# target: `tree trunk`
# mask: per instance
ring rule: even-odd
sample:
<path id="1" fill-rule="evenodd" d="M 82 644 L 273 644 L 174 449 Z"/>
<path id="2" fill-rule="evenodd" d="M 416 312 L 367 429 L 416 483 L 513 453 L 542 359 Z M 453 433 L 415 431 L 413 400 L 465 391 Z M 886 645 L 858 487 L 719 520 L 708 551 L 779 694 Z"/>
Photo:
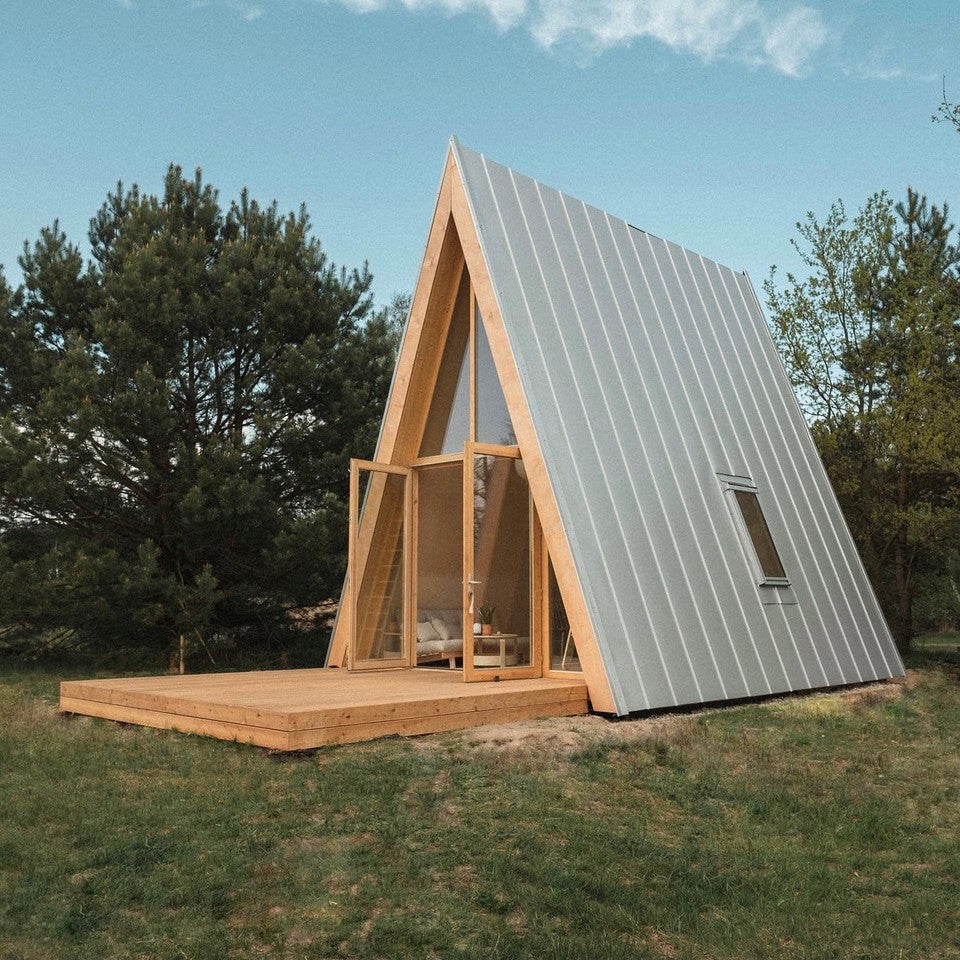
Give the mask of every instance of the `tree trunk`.
<path id="1" fill-rule="evenodd" d="M 909 494 L 908 473 L 905 467 L 901 467 L 899 472 L 898 495 L 898 508 L 902 514 L 895 541 L 895 564 L 897 607 L 893 632 L 900 654 L 907 654 L 911 651 L 913 632 L 912 609 L 912 579 L 911 574 L 912 558 L 908 542 L 908 532 L 907 521 L 903 516 L 906 509 Z"/>

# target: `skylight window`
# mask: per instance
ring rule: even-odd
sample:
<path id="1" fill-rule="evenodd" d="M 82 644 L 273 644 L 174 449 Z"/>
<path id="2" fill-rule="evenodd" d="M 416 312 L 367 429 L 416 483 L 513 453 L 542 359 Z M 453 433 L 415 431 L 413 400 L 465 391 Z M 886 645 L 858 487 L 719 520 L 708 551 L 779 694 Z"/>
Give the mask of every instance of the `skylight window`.
<path id="1" fill-rule="evenodd" d="M 721 476 L 720 477 L 730 504 L 732 516 L 745 551 L 752 564 L 758 583 L 765 586 L 787 586 L 789 581 L 762 509 L 756 486 L 747 478 Z"/>

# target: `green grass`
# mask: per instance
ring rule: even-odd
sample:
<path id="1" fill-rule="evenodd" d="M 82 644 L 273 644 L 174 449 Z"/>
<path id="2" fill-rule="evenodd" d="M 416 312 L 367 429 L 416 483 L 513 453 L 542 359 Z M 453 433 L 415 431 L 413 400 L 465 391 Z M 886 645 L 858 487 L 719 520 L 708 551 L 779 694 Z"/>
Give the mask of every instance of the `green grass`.
<path id="1" fill-rule="evenodd" d="M 938 658 L 953 659 L 960 663 L 960 631 L 945 631 L 938 633 L 926 634 L 915 639 L 914 646 L 921 658 Z"/>
<path id="2" fill-rule="evenodd" d="M 679 717 L 633 737 L 627 724 L 598 724 L 600 734 L 579 751 L 471 748 L 469 734 L 362 744 L 285 759 L 234 744 L 56 714 L 56 676 L 7 669 L 0 678 L 0 960 L 52 958 L 480 958 L 960 958 L 960 689 L 957 666 L 930 658 L 924 641 L 900 696 L 795 698 Z"/>

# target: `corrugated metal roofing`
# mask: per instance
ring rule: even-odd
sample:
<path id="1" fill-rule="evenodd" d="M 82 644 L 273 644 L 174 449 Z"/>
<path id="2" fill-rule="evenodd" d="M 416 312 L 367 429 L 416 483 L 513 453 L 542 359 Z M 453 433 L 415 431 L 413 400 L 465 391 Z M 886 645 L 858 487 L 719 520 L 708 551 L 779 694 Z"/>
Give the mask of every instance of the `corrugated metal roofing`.
<path id="1" fill-rule="evenodd" d="M 901 662 L 747 277 L 466 150 L 454 141 L 453 148 L 619 713 L 866 681 L 903 674 Z M 752 479 L 791 587 L 758 586 L 726 498 L 721 475 Z"/>

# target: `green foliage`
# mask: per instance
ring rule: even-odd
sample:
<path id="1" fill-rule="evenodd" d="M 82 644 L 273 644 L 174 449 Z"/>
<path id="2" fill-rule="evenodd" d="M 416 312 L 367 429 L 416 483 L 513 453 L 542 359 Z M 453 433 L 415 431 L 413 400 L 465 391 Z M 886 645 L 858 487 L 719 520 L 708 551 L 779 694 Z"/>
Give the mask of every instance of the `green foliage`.
<path id="1" fill-rule="evenodd" d="M 678 717 L 609 724 L 599 718 L 524 724 L 524 740 L 493 743 L 479 731 L 354 745 L 283 759 L 241 745 L 54 713 L 55 679 L 39 671 L 6 672 L 0 679 L 0 937 L 2 955 L 40 960 L 281 958 L 626 958 L 836 960 L 958 957 L 956 894 L 960 873 L 960 788 L 955 747 L 960 738 L 960 692 L 955 665 L 924 663 L 906 685 L 781 700 Z"/>
<path id="2" fill-rule="evenodd" d="M 372 310 L 369 272 L 334 268 L 313 239 L 305 210 L 281 216 L 275 204 L 264 208 L 245 193 L 224 209 L 214 188 L 171 167 L 159 197 L 118 186 L 91 222 L 89 263 L 55 223 L 20 258 L 25 284 L 15 292 L 0 283 L 0 623 L 96 642 L 102 649 L 122 644 L 165 650 L 183 633 L 197 646 L 236 645 L 248 648 L 278 642 L 291 630 L 290 608 L 309 606 L 336 594 L 343 574 L 348 457 L 371 455 L 395 357 L 402 300 L 389 310 Z"/>
<path id="3" fill-rule="evenodd" d="M 949 101 L 947 97 L 945 81 L 944 82 L 942 99 L 935 114 L 931 118 L 935 123 L 942 122 L 951 125 L 960 133 L 960 103 L 953 103 Z"/>
<path id="4" fill-rule="evenodd" d="M 954 244 L 946 207 L 938 208 L 909 188 L 906 200 L 895 205 L 885 194 L 875 194 L 850 222 L 841 203 L 835 204 L 822 224 L 812 213 L 798 227 L 799 239 L 793 242 L 810 274 L 804 280 L 788 273 L 785 288 L 777 288 L 775 271 L 765 285 L 774 334 L 853 533 L 902 649 L 907 649 L 914 630 L 913 599 L 925 589 L 916 577 L 952 546 L 960 525 L 960 403 L 960 254 Z"/>
<path id="5" fill-rule="evenodd" d="M 918 557 L 918 580 L 923 586 L 916 598 L 914 611 L 916 625 L 920 631 L 930 631 L 960 627 L 960 550 L 947 546 L 943 551 L 923 551 Z"/>

